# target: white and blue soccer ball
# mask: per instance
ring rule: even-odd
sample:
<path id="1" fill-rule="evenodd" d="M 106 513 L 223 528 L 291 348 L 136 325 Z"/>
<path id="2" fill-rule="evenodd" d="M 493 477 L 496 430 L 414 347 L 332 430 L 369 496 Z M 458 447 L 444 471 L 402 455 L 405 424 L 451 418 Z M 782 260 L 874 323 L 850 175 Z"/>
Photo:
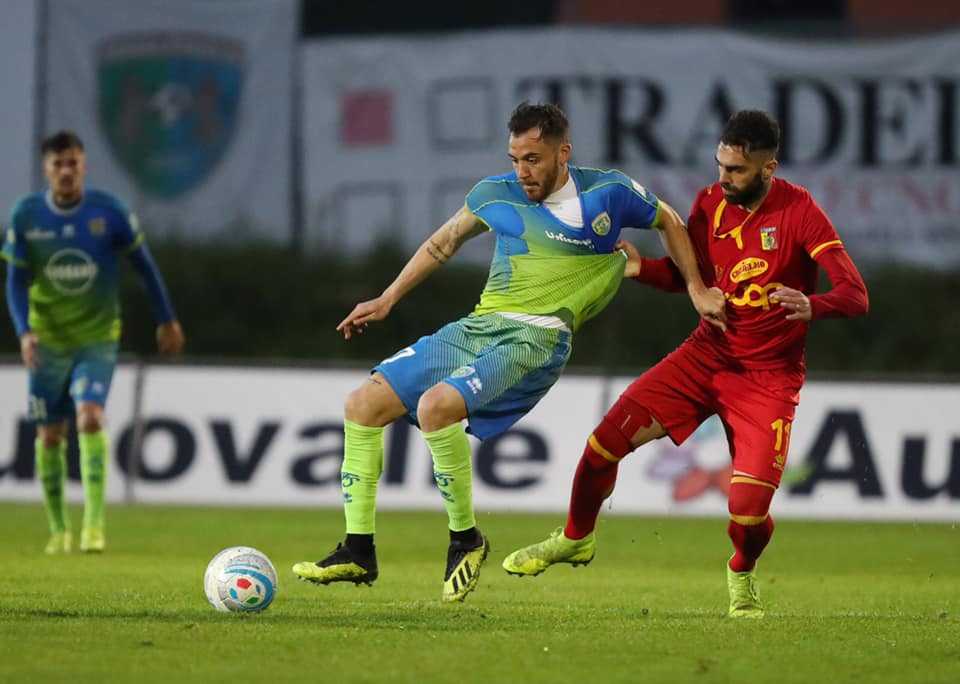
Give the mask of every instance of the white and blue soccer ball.
<path id="1" fill-rule="evenodd" d="M 217 611 L 244 613 L 260 612 L 269 607 L 276 595 L 278 588 L 277 573 L 269 558 L 262 552 L 252 547 L 237 546 L 224 549 L 215 555 L 208 565 L 204 575 L 204 590 L 208 601 Z"/>

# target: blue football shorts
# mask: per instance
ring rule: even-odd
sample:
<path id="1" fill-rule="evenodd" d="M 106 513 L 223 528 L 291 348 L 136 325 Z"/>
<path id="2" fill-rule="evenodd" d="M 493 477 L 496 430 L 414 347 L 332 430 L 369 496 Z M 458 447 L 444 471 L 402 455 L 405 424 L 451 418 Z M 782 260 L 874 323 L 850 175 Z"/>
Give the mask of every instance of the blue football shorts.
<path id="1" fill-rule="evenodd" d="M 455 388 L 465 400 L 468 416 L 468 431 L 481 440 L 503 433 L 534 407 L 556 381 L 566 364 L 571 352 L 571 335 L 567 330 L 539 327 L 494 314 L 468 316 L 445 326 L 432 335 L 426 336 L 378 364 L 372 371 L 382 374 L 406 407 L 408 420 L 417 426 L 417 406 L 421 395 L 441 381 Z"/>
<path id="2" fill-rule="evenodd" d="M 107 399 L 117 358 L 117 343 L 108 342 L 89 345 L 65 351 L 58 351 L 42 345 L 38 349 L 39 362 L 37 368 L 29 372 L 29 417 L 36 423 L 42 425 L 58 423 L 75 416 L 75 403 L 89 402 L 104 406 Z"/>

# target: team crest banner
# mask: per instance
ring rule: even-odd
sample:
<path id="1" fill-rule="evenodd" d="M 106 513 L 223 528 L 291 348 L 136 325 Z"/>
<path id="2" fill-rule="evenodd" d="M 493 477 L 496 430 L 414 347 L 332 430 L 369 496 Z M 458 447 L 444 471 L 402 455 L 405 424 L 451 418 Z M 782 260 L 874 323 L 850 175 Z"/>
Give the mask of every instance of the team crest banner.
<path id="1" fill-rule="evenodd" d="M 261 237 L 286 241 L 290 234 L 290 202 L 291 132 L 297 3 L 293 0 L 264 3 L 257 0 L 235 0 L 225 12 L 223 3 L 206 0 L 147 0 L 121 12 L 113 0 L 63 0 L 50 4 L 46 65 L 46 95 L 43 103 L 44 133 L 63 128 L 73 129 L 81 136 L 87 149 L 89 185 L 113 192 L 131 204 L 151 233 L 175 233 L 187 238 L 207 238 L 238 226 Z"/>
<path id="2" fill-rule="evenodd" d="M 97 67 L 99 118 L 102 134 L 110 142 L 115 157 L 145 193 L 163 199 L 175 198 L 201 184 L 221 161 L 234 135 L 245 69 L 244 43 L 212 34 L 159 32 L 155 33 L 135 33 L 107 38 L 99 45 Z"/>

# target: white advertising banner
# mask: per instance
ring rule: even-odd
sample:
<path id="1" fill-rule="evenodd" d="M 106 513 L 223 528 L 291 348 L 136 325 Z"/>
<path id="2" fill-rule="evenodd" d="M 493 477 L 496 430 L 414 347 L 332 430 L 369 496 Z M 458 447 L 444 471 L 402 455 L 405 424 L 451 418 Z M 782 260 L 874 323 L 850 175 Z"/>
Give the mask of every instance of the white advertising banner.
<path id="1" fill-rule="evenodd" d="M 134 431 L 132 416 L 135 371 L 122 365 L 116 376 L 108 410 L 113 449 L 109 498 L 120 501 L 132 489 L 134 501 L 154 503 L 257 505 L 339 506 L 343 398 L 366 378 L 363 371 L 186 367 L 149 367 L 144 378 L 142 457 L 133 483 L 127 483 Z M 953 520 L 960 518 L 960 385 L 811 382 L 804 388 L 791 439 L 788 467 L 773 509 L 776 515 L 803 518 Z M 566 374 L 530 414 L 502 437 L 474 443 L 474 492 L 477 511 L 565 511 L 573 473 L 586 439 L 606 409 L 630 379 Z M 604 514 L 725 516 L 729 468 L 728 450 L 720 424 L 713 418 L 679 448 L 666 439 L 645 446 L 622 461 L 617 488 Z M 0 366 L 0 500 L 38 500 L 41 491 L 34 478 L 31 432 L 24 418 L 26 387 L 23 369 Z M 442 507 L 432 480 L 431 459 L 418 432 L 401 420 L 388 430 L 378 506 L 382 509 Z M 80 491 L 74 462 L 70 498 L 78 500 Z"/>
<path id="2" fill-rule="evenodd" d="M 294 89 L 298 3 L 294 0 L 142 0 L 129 7 L 114 0 L 59 0 L 49 3 L 49 19 L 46 29 L 44 134 L 64 128 L 76 130 L 86 145 L 90 185 L 112 192 L 131 204 L 151 232 L 181 235 L 186 238 L 208 238 L 225 230 L 286 242 L 290 237 L 291 126 Z"/>
<path id="3" fill-rule="evenodd" d="M 411 249 L 462 204 L 465 195 L 481 177 L 508 172 L 506 121 L 520 100 L 559 102 L 571 120 L 575 164 L 622 169 L 685 213 L 699 188 L 716 180 L 715 147 L 726 118 L 737 109 L 762 108 L 776 115 L 783 129 L 780 176 L 807 186 L 832 218 L 853 256 L 860 261 L 902 261 L 945 267 L 960 264 L 960 185 L 955 181 L 960 152 L 960 34 L 871 42 L 789 41 L 716 30 L 658 31 L 573 28 L 459 34 L 445 37 L 315 40 L 304 47 L 306 189 L 309 239 L 324 246 L 358 250 L 384 239 L 400 240 Z M 470 258 L 489 257 L 491 246 L 479 238 L 467 247 Z"/>

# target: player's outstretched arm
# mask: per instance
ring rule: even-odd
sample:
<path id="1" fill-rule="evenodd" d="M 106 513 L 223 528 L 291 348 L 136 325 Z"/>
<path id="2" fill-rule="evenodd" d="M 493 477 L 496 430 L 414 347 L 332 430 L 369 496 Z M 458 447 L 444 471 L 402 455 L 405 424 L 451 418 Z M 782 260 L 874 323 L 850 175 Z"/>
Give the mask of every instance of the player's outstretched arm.
<path id="1" fill-rule="evenodd" d="M 484 232 L 486 227 L 465 205 L 427 239 L 417 250 L 394 280 L 379 297 L 357 304 L 351 312 L 337 327 L 346 339 L 350 339 L 354 333 L 362 333 L 366 325 L 371 322 L 382 320 L 388 316 L 394 305 L 410 291 L 451 258 L 466 241 Z"/>
<path id="2" fill-rule="evenodd" d="M 685 225 L 677 212 L 669 205 L 661 200 L 656 228 L 661 229 L 661 236 L 665 247 L 670 257 L 683 277 L 691 300 L 699 315 L 709 323 L 722 329 L 726 329 L 725 299 L 721 290 L 715 287 L 707 288 L 701 276 L 695 252 Z"/>

